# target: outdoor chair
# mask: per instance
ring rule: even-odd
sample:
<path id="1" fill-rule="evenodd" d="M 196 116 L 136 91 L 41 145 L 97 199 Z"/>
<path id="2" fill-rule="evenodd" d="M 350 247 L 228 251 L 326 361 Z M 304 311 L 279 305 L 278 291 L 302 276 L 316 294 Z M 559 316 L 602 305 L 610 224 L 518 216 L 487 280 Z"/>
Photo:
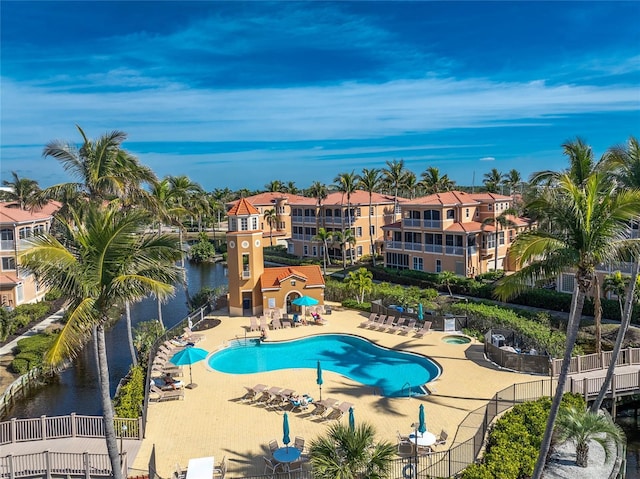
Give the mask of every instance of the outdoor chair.
<path id="1" fill-rule="evenodd" d="M 299 459 L 287 465 L 288 467 L 286 468 L 289 473 L 296 472 L 302 472 L 303 470 L 303 461 Z"/>
<path id="2" fill-rule="evenodd" d="M 276 473 L 277 474 L 278 470 L 282 468 L 280 463 L 275 463 L 270 459 L 264 456 L 263 455 L 263 459 L 265 464 L 264 475 L 271 474 L 272 479 Z"/>
<path id="3" fill-rule="evenodd" d="M 402 330 L 406 321 L 406 318 L 400 317 L 398 320 L 398 322 L 388 329 L 387 332 L 395 334 L 397 332 Z"/>
<path id="4" fill-rule="evenodd" d="M 205 335 L 201 334 L 193 333 L 191 329 L 187 327 L 186 327 L 184 328 L 183 329 L 184 333 L 182 337 L 187 340 L 195 343 L 200 341 L 204 339 Z"/>
<path id="5" fill-rule="evenodd" d="M 275 394 L 274 399 L 270 401 L 268 405 L 277 409 L 284 409 L 285 406 L 291 406 L 290 397 L 295 391 L 291 389 L 284 389 Z"/>
<path id="6" fill-rule="evenodd" d="M 291 328 L 291 322 L 287 320 L 283 320 L 282 323 L 282 325 L 284 329 Z"/>
<path id="7" fill-rule="evenodd" d="M 214 468 L 213 475 L 213 479 L 225 479 L 226 472 L 227 466 L 227 459 L 225 455 L 220 463 L 220 467 Z"/>
<path id="8" fill-rule="evenodd" d="M 364 321 L 361 324 L 360 322 L 360 327 L 368 327 L 374 324 L 375 324 L 375 320 L 377 319 L 377 313 L 371 313 L 368 320 Z"/>
<path id="9" fill-rule="evenodd" d="M 414 337 L 421 338 L 426 334 L 430 333 L 431 331 L 430 330 L 432 322 L 430 321 L 425 321 L 421 329 L 417 330 Z"/>
<path id="10" fill-rule="evenodd" d="M 301 437 L 297 436 L 296 435 L 294 442 L 294 447 L 297 449 L 302 453 L 304 452 L 305 443 L 305 439 Z"/>
<path id="11" fill-rule="evenodd" d="M 274 317 L 271 322 L 272 327 L 274 330 L 277 329 L 281 329 L 282 327 L 281 323 L 279 318 Z"/>
<path id="12" fill-rule="evenodd" d="M 186 470 L 183 470 L 180 464 L 176 464 L 176 468 L 174 472 L 173 477 L 176 479 L 185 479 L 186 477 Z"/>
<path id="13" fill-rule="evenodd" d="M 250 319 L 250 330 L 251 332 L 258 331 L 259 329 L 257 321 L 257 319 L 255 316 L 251 316 Z"/>
<path id="14" fill-rule="evenodd" d="M 397 454 L 402 457 L 410 457 L 414 455 L 415 453 L 415 444 L 411 442 L 399 442 L 397 448 Z"/>
<path id="15" fill-rule="evenodd" d="M 434 442 L 434 446 L 438 446 L 443 445 L 445 444 L 448 438 L 448 435 L 445 430 L 441 430 L 440 434 L 435 443 Z"/>
<path id="16" fill-rule="evenodd" d="M 393 325 L 393 322 L 395 318 L 394 316 L 387 316 L 385 320 L 381 322 L 380 322 L 376 328 L 379 331 L 384 331 Z"/>
<path id="17" fill-rule="evenodd" d="M 277 398 L 277 394 L 283 389 L 279 387 L 273 387 L 269 389 L 262 392 L 262 396 L 256 401 L 256 404 L 262 404 L 267 405 Z"/>
<path id="18" fill-rule="evenodd" d="M 150 390 L 155 396 L 148 399 L 155 401 L 160 402 L 168 400 L 175 400 L 184 399 L 184 389 L 180 388 L 181 389 L 169 390 L 163 390 L 154 385 L 150 386 Z"/>
<path id="19" fill-rule="evenodd" d="M 244 396 L 242 397 L 242 401 L 253 401 L 257 399 L 261 393 L 263 393 L 267 388 L 267 386 L 262 384 L 258 384 L 254 387 L 250 387 L 244 386 L 246 392 Z"/>
<path id="20" fill-rule="evenodd" d="M 327 398 L 322 401 L 312 403 L 315 409 L 312 413 L 312 415 L 321 417 L 334 406 L 340 401 L 331 398 Z"/>
<path id="21" fill-rule="evenodd" d="M 260 330 L 267 330 L 268 328 L 267 320 L 265 316 L 261 316 L 259 319 L 260 326 Z"/>
<path id="22" fill-rule="evenodd" d="M 328 419 L 332 419 L 339 420 L 343 417 L 346 412 L 348 412 L 351 407 L 353 407 L 353 403 L 346 402 L 342 402 L 342 403 L 332 406 L 333 411 L 325 418 Z"/>
<path id="23" fill-rule="evenodd" d="M 409 331 L 413 331 L 415 329 L 416 321 L 415 319 L 410 319 L 406 325 L 402 327 L 400 331 L 399 332 L 400 335 L 408 334 Z"/>
<path id="24" fill-rule="evenodd" d="M 379 315 L 371 321 L 367 326 L 368 328 L 373 329 L 377 328 L 379 326 L 386 320 L 387 316 L 385 315 Z"/>
<path id="25" fill-rule="evenodd" d="M 273 452 L 277 450 L 279 447 L 278 441 L 274 439 L 269 442 L 268 445 L 270 451 L 273 455 Z"/>

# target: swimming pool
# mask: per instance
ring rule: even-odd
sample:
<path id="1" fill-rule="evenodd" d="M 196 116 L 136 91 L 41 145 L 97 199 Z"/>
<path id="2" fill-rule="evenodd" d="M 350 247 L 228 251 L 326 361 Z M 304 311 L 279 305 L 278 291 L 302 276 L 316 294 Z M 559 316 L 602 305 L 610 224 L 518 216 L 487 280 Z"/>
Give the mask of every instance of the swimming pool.
<path id="1" fill-rule="evenodd" d="M 230 346 L 210 356 L 208 360 L 209 367 L 217 371 L 232 374 L 247 374 L 285 369 L 316 369 L 318 359 L 324 370 L 341 374 L 361 384 L 375 388 L 375 393 L 390 397 L 426 394 L 426 390 L 422 386 L 440 375 L 441 369 L 435 362 L 423 356 L 411 353 L 383 348 L 357 336 L 341 334 L 326 334 L 290 341 L 261 343 L 257 340 L 233 340 Z"/>

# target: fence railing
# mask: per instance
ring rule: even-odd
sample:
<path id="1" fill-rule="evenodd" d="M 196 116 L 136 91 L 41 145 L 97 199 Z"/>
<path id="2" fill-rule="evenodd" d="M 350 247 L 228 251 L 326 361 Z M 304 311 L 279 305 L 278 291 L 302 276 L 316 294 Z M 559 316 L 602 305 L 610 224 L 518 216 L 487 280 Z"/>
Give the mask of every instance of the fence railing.
<path id="1" fill-rule="evenodd" d="M 105 454 L 81 453 L 66 453 L 45 451 L 45 452 L 20 455 L 11 455 L 0 457 L 0 478 L 10 479 L 39 477 L 44 478 L 49 478 L 53 476 L 74 477 L 81 477 L 88 479 L 95 477 L 113 477 L 109 455 Z M 128 468 L 126 451 L 119 456 L 123 477 L 127 477 Z"/>
<path id="2" fill-rule="evenodd" d="M 484 351 L 487 358 L 501 367 L 516 371 L 538 374 L 548 375 L 550 367 L 550 358 L 545 355 L 521 353 L 505 350 L 491 343 L 494 335 L 500 335 L 504 337 L 505 343 L 510 345 L 517 344 L 526 351 L 530 351 L 525 337 L 518 335 L 513 331 L 500 329 L 491 329 L 485 334 Z"/>
<path id="3" fill-rule="evenodd" d="M 569 374 L 574 374 L 597 370 L 607 369 L 612 359 L 612 351 L 572 357 L 569 369 Z M 640 348 L 629 348 L 621 350 L 616 363 L 617 366 L 635 365 L 640 364 Z M 551 365 L 553 376 L 559 375 L 563 361 L 562 359 L 553 359 Z"/>
<path id="4" fill-rule="evenodd" d="M 86 416 L 73 413 L 71 415 L 22 419 L 12 419 L 8 421 L 0 422 L 0 445 L 21 442 L 75 437 L 98 438 L 105 437 L 103 416 Z M 142 423 L 141 419 L 119 418 L 113 418 L 117 436 L 127 439 L 141 439 L 141 429 Z"/>

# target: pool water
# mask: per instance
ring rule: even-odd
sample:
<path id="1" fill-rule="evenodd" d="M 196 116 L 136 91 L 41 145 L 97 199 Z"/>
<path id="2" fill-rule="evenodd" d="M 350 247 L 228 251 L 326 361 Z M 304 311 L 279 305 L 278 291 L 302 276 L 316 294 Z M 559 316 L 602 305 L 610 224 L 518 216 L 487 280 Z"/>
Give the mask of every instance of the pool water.
<path id="1" fill-rule="evenodd" d="M 467 344 L 471 342 L 471 339 L 465 336 L 451 335 L 442 338 L 442 341 L 448 344 Z"/>
<path id="2" fill-rule="evenodd" d="M 234 340 L 229 347 L 210 356 L 207 364 L 214 370 L 231 374 L 247 374 L 286 369 L 312 369 L 314 378 L 318 360 L 323 370 L 335 372 L 374 389 L 373 393 L 389 397 L 399 397 L 427 393 L 422 386 L 440 375 L 441 369 L 435 362 L 421 355 L 383 348 L 357 336 L 338 334 L 329 334 L 310 337 L 291 341 L 262 343 L 257 340 Z"/>

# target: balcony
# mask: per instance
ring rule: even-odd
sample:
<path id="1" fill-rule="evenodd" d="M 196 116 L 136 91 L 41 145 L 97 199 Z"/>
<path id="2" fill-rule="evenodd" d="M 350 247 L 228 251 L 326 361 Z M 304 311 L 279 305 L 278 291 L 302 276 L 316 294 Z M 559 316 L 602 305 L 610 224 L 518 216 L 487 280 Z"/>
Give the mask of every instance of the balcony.
<path id="1" fill-rule="evenodd" d="M 251 274 L 250 270 L 244 270 L 243 269 L 241 278 L 244 280 L 249 279 L 251 278 Z"/>
<path id="2" fill-rule="evenodd" d="M 455 255 L 462 256 L 464 253 L 464 247 L 446 246 L 445 249 L 445 254 L 450 255 Z"/>
<path id="3" fill-rule="evenodd" d="M 443 246 L 442 245 L 432 244 L 425 244 L 425 248 L 424 251 L 428 253 L 439 253 L 441 254 L 443 250 Z"/>
<path id="4" fill-rule="evenodd" d="M 0 250 L 7 251 L 13 251 L 15 248 L 15 241 L 13 240 L 0 240 Z"/>
<path id="5" fill-rule="evenodd" d="M 385 248 L 388 249 L 397 249 L 401 250 L 403 249 L 402 244 L 402 242 L 398 241 L 389 241 L 385 242 Z"/>
<path id="6" fill-rule="evenodd" d="M 406 218 L 402 220 L 403 224 L 403 226 L 408 227 L 412 227 L 417 228 L 421 227 L 421 221 L 420 219 Z"/>
<path id="7" fill-rule="evenodd" d="M 405 245 L 405 250 L 419 251 L 423 251 L 423 245 L 420 243 L 412 243 L 406 242 Z"/>

